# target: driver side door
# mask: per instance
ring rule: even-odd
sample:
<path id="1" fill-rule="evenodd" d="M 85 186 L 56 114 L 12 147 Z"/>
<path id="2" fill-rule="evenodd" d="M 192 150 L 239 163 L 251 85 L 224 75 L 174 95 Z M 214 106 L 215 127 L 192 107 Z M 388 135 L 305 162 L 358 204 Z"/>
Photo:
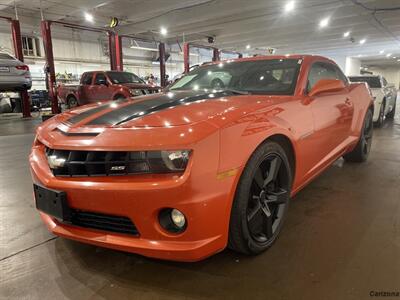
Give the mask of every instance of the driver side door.
<path id="1" fill-rule="evenodd" d="M 348 83 L 346 78 L 336 66 L 327 62 L 317 62 L 312 65 L 308 77 L 307 93 L 309 93 L 319 80 L 328 79 L 337 79 L 343 81 L 345 87 L 341 90 L 332 92 L 323 92 L 313 96 L 309 96 L 308 101 L 313 115 L 314 127 L 314 132 L 312 142 L 311 156 L 315 158 L 314 169 L 336 157 L 343 148 L 345 141 L 349 136 L 354 110 L 353 102 L 350 95 Z"/>

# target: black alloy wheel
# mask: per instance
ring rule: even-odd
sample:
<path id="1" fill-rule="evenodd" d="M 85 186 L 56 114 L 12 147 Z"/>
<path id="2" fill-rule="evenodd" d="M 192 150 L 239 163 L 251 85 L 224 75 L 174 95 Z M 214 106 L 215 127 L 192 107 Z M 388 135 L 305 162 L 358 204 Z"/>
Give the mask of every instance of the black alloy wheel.
<path id="1" fill-rule="evenodd" d="M 364 156 L 368 156 L 369 153 L 371 148 L 372 143 L 373 129 L 372 113 L 368 113 L 365 117 L 364 126 L 363 131 L 361 137 L 362 149 Z"/>
<path id="2" fill-rule="evenodd" d="M 258 148 L 252 155 L 243 171 L 237 187 L 234 201 L 232 207 L 229 231 L 229 248 L 242 253 L 249 254 L 258 254 L 270 247 L 276 239 L 282 227 L 289 204 L 292 179 L 291 169 L 287 155 L 283 147 L 279 144 L 273 141 L 267 141 Z"/>
<path id="3" fill-rule="evenodd" d="M 381 105 L 379 113 L 379 117 L 377 121 L 375 122 L 375 126 L 380 128 L 381 127 L 383 126 L 385 118 L 385 103 L 384 101 Z"/>
<path id="4" fill-rule="evenodd" d="M 281 157 L 276 153 L 272 153 L 267 155 L 258 167 L 254 175 L 249 197 L 247 215 L 247 222 L 250 233 L 253 239 L 261 244 L 266 243 L 271 239 L 277 231 L 282 220 L 283 213 L 288 204 L 289 196 L 288 188 L 289 184 L 287 175 L 288 171 L 282 161 Z"/>
<path id="5" fill-rule="evenodd" d="M 369 109 L 366 114 L 364 118 L 364 122 L 363 127 L 361 131 L 360 138 L 356 146 L 352 151 L 348 153 L 343 156 L 346 161 L 353 162 L 362 162 L 366 161 L 369 155 L 371 149 L 373 134 L 373 114 L 371 109 Z"/>

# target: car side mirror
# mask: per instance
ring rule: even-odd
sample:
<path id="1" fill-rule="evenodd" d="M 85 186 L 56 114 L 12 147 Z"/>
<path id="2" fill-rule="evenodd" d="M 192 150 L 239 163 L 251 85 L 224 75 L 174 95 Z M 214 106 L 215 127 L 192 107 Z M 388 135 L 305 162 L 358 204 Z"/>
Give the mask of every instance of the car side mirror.
<path id="1" fill-rule="evenodd" d="M 309 93 L 308 93 L 310 97 L 326 92 L 332 92 L 339 91 L 345 88 L 345 84 L 340 80 L 336 79 L 320 79 L 314 86 Z"/>

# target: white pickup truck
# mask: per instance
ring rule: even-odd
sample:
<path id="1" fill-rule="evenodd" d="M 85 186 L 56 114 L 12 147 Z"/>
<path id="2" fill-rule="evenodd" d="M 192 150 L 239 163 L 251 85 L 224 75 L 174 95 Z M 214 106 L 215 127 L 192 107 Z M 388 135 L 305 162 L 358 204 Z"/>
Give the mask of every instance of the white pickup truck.
<path id="1" fill-rule="evenodd" d="M 382 127 L 385 117 L 389 119 L 393 119 L 395 114 L 396 103 L 397 91 L 394 85 L 388 84 L 386 80 L 383 76 L 379 75 L 361 75 L 359 76 L 349 76 L 349 80 L 352 82 L 364 82 L 368 83 L 374 98 L 374 112 L 373 121 L 377 127 Z"/>

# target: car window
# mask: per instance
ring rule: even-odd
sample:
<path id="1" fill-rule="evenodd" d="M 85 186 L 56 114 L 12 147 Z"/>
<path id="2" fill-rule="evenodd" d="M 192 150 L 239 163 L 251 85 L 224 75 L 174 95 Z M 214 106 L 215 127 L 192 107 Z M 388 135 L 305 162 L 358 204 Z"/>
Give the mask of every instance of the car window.
<path id="1" fill-rule="evenodd" d="M 93 73 L 86 73 L 84 74 L 83 75 L 82 80 L 82 84 L 85 85 L 91 85 L 92 81 L 92 79 Z"/>
<path id="2" fill-rule="evenodd" d="M 341 79 L 337 73 L 337 70 L 335 70 L 334 65 L 326 63 L 318 62 L 313 64 L 309 73 L 308 77 L 307 88 L 307 92 L 311 91 L 311 90 L 319 80 L 326 79 Z"/>
<path id="3" fill-rule="evenodd" d="M 265 59 L 267 60 L 245 61 L 229 61 L 201 66 L 190 72 L 174 83 L 169 90 L 201 90 L 208 91 L 230 89 L 258 94 L 270 94 L 289 95 L 293 94 L 296 86 L 298 73 L 302 63 L 302 59 Z"/>
<path id="4" fill-rule="evenodd" d="M 142 79 L 137 76 L 136 74 L 128 72 L 113 71 L 110 71 L 106 72 L 109 78 L 113 84 L 121 84 L 134 83 L 138 83 L 142 84 L 145 83 Z"/>
<path id="5" fill-rule="evenodd" d="M 369 86 L 371 88 L 381 88 L 381 82 L 378 76 L 350 76 L 349 78 L 351 82 L 366 82 Z"/>
<path id="6" fill-rule="evenodd" d="M 10 59 L 14 60 L 14 58 L 8 54 L 4 53 L 0 53 L 0 59 Z"/>
<path id="7" fill-rule="evenodd" d="M 103 73 L 100 73 L 96 74 L 95 80 L 95 84 L 98 85 L 104 84 L 106 82 L 106 78 L 104 74 Z"/>
<path id="8" fill-rule="evenodd" d="M 335 70 L 337 75 L 337 79 L 341 80 L 345 85 L 348 85 L 348 80 L 347 76 L 345 76 L 341 69 L 337 66 L 333 65 L 333 67 Z"/>

